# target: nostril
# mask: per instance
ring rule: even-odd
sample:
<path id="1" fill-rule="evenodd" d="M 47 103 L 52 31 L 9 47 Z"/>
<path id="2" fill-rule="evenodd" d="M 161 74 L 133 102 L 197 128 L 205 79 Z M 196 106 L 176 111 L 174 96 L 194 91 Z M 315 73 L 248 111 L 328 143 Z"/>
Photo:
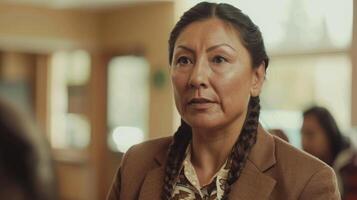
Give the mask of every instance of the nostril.
<path id="1" fill-rule="evenodd" d="M 189 84 L 190 88 L 196 88 L 194 89 L 202 88 L 206 88 L 207 86 L 208 85 L 204 83 L 194 84 L 196 83 L 191 83 Z"/>
<path id="2" fill-rule="evenodd" d="M 199 67 L 197 67 L 190 72 L 192 73 L 189 76 L 189 82 L 190 88 L 206 88 L 208 84 L 208 78 L 209 78 L 205 68 Z"/>

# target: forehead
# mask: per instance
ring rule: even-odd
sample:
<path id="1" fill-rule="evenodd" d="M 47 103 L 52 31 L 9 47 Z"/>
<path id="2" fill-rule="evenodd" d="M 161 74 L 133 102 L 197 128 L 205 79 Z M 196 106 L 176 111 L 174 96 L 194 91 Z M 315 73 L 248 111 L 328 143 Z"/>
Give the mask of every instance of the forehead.
<path id="1" fill-rule="evenodd" d="M 237 48 L 244 48 L 244 47 L 240 40 L 239 32 L 231 25 L 219 19 L 215 18 L 212 18 L 201 21 L 194 22 L 189 25 L 182 31 L 177 40 L 175 46 L 181 45 L 194 46 L 192 47 L 201 46 L 209 46 L 218 44 L 222 43 L 226 43 L 236 47 Z"/>
<path id="2" fill-rule="evenodd" d="M 309 114 L 305 116 L 304 115 L 303 122 L 305 125 L 313 126 L 316 127 L 314 126 L 319 126 L 319 123 L 316 117 L 317 116 L 311 115 L 313 114 Z"/>

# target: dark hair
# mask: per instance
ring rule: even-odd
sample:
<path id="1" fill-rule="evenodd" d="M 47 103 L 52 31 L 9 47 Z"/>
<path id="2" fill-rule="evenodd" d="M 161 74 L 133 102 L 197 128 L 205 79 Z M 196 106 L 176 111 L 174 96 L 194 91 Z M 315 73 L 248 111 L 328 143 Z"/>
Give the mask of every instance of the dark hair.
<path id="1" fill-rule="evenodd" d="M 178 37 L 183 30 L 191 23 L 211 18 L 217 18 L 233 26 L 239 33 L 240 39 L 245 48 L 247 49 L 250 55 L 253 67 L 257 67 L 264 62 L 266 69 L 269 63 L 269 59 L 266 52 L 262 35 L 258 27 L 252 22 L 250 18 L 246 15 L 239 9 L 231 5 L 223 3 L 218 4 L 214 3 L 202 2 L 193 7 L 184 13 L 173 29 L 170 36 L 169 41 L 169 60 L 170 64 L 172 63 L 173 53 L 175 44 Z"/>
<path id="2" fill-rule="evenodd" d="M 177 39 L 182 31 L 191 23 L 211 18 L 217 18 L 233 26 L 239 32 L 240 40 L 249 53 L 252 61 L 252 67 L 256 68 L 264 62 L 266 69 L 269 63 L 269 59 L 266 53 L 261 33 L 258 27 L 252 22 L 248 16 L 243 13 L 237 8 L 228 4 L 221 4 L 202 2 L 193 7 L 184 13 L 173 29 L 169 39 L 169 62 L 172 63 L 174 47 Z M 247 115 L 242 129 L 238 139 L 234 145 L 230 156 L 231 160 L 230 167 L 227 180 L 225 184 L 225 190 L 222 199 L 228 199 L 232 184 L 237 181 L 245 164 L 250 151 L 256 141 L 257 131 L 259 122 L 260 102 L 259 96 L 255 97 L 251 97 L 249 101 Z M 173 137 L 173 141 L 168 152 L 168 158 L 166 164 L 162 199 L 167 200 L 171 198 L 177 176 L 179 175 L 182 163 L 184 159 L 186 149 L 190 142 L 192 137 L 192 132 L 191 127 L 181 119 L 181 125 Z"/>
<path id="3" fill-rule="evenodd" d="M 258 96 L 256 97 L 251 97 L 249 102 L 247 116 L 244 123 L 241 133 L 238 139 L 234 145 L 231 152 L 231 157 L 230 168 L 225 186 L 225 190 L 223 195 L 222 200 L 228 199 L 228 195 L 231 189 L 231 185 L 238 180 L 242 170 L 244 167 L 250 151 L 256 141 L 258 124 L 259 123 L 260 101 Z M 162 197 L 163 200 L 171 199 L 172 194 L 175 184 L 176 178 L 179 174 L 182 163 L 185 157 L 185 152 L 187 148 L 192 137 L 192 132 L 191 128 L 185 121 L 181 120 L 181 125 L 174 135 L 173 140 L 169 149 L 167 162 L 166 162 L 164 182 Z"/>
<path id="4" fill-rule="evenodd" d="M 31 121 L 22 113 L 17 111 L 13 105 L 3 99 L 0 99 L 0 128 L 1 132 L 0 137 L 0 199 L 7 199 L 46 200 L 53 200 L 57 199 L 56 184 L 53 168 L 53 164 L 49 154 L 49 148 L 45 140 L 39 132 L 37 132 Z"/>
<path id="5" fill-rule="evenodd" d="M 271 133 L 271 134 L 276 136 L 285 141 L 289 143 L 289 139 L 285 132 L 281 129 L 271 129 L 267 132 Z"/>
<path id="6" fill-rule="evenodd" d="M 340 152 L 346 148 L 348 147 L 348 143 L 346 139 L 345 139 L 340 131 L 336 122 L 332 115 L 326 108 L 317 106 L 314 106 L 304 111 L 303 114 L 304 117 L 309 116 L 314 116 L 322 129 L 323 129 L 328 139 L 329 146 L 331 150 L 332 154 L 332 163 Z"/>

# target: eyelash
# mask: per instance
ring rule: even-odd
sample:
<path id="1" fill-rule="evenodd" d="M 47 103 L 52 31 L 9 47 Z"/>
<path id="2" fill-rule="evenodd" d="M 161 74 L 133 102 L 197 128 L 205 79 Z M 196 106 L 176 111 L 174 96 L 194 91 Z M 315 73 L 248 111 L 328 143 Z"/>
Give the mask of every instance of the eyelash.
<path id="1" fill-rule="evenodd" d="M 182 56 L 178 58 L 176 62 L 176 64 L 185 65 L 194 63 L 186 56 Z M 182 61 L 184 59 L 190 63 L 187 63 L 183 64 Z"/>
<path id="2" fill-rule="evenodd" d="M 212 62 L 216 63 L 217 64 L 223 63 L 222 62 L 216 62 L 218 58 L 219 59 L 222 61 L 223 59 L 223 62 L 229 62 L 228 61 L 228 60 L 222 56 L 214 56 L 212 60 Z"/>
<path id="3" fill-rule="evenodd" d="M 176 62 L 176 66 L 178 64 L 182 65 L 193 64 L 192 60 L 186 56 L 182 56 L 178 58 Z M 214 56 L 212 60 L 213 63 L 217 64 L 221 64 L 223 62 L 228 62 L 228 61 L 225 57 L 221 56 Z M 188 61 L 188 63 L 183 63 L 183 60 Z M 217 60 L 221 60 L 219 61 L 217 63 Z"/>

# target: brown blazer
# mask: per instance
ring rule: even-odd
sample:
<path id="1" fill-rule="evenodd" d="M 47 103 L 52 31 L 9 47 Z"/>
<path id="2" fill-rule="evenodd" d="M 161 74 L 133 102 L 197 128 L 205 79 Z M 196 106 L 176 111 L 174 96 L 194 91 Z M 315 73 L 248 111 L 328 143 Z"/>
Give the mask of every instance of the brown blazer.
<path id="1" fill-rule="evenodd" d="M 271 135 L 259 127 L 256 144 L 253 147 L 246 164 L 238 181 L 233 184 L 229 199 L 236 200 L 263 200 L 268 199 L 291 200 L 334 200 L 341 199 L 338 189 L 335 174 L 331 168 L 319 160 L 295 148 L 278 138 Z M 167 137 L 146 142 L 133 147 L 125 154 L 120 167 L 122 177 L 116 176 L 108 196 L 107 200 L 160 200 L 163 184 L 166 155 L 173 137 Z M 118 186 L 121 185 L 120 192 Z"/>

